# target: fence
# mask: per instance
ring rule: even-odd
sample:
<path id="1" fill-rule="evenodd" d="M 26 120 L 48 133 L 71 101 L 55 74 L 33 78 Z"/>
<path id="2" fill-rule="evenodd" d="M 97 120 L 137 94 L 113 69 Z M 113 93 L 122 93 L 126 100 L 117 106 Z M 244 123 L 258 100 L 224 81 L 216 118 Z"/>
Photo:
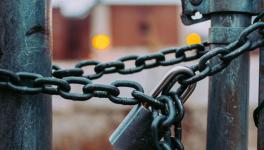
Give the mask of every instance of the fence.
<path id="1" fill-rule="evenodd" d="M 154 54 L 143 56 L 126 56 L 112 62 L 103 63 L 96 61 L 83 61 L 79 63 L 73 69 L 62 69 L 56 65 L 51 68 L 50 53 L 50 25 L 49 14 L 50 10 L 50 0 L 38 0 L 34 1 L 26 0 L 1 0 L 0 5 L 0 48 L 1 52 L 0 67 L 0 85 L 1 89 L 0 112 L 0 149 L 51 149 L 51 99 L 49 95 L 59 95 L 64 98 L 79 101 L 85 101 L 93 97 L 106 98 L 115 103 L 126 105 L 135 105 L 136 118 L 135 122 L 125 122 L 127 127 L 121 127 L 124 133 L 119 136 L 130 134 L 121 139 L 125 142 L 112 141 L 115 147 L 125 149 L 138 147 L 138 149 L 148 146 L 153 146 L 153 149 L 184 149 L 181 140 L 181 122 L 184 112 L 183 106 L 184 100 L 193 91 L 189 88 L 206 77 L 211 76 L 209 86 L 210 91 L 209 98 L 207 132 L 207 149 L 232 149 L 247 149 L 248 133 L 249 58 L 247 52 L 263 46 L 263 33 L 264 23 L 259 20 L 263 17 L 261 0 L 240 0 L 236 1 L 228 0 L 182 0 L 183 11 L 182 20 L 184 24 L 189 25 L 211 19 L 209 41 L 204 43 L 180 48 L 168 49 Z M 99 78 L 104 75 L 113 73 L 128 74 L 136 73 L 146 69 L 162 66 L 174 65 L 182 62 L 189 61 L 199 59 L 199 63 L 188 67 L 178 67 L 164 84 L 151 96 L 146 95 L 141 85 L 132 81 L 115 81 L 108 85 L 92 83 L 92 80 Z M 255 120 L 258 127 L 258 149 L 264 149 L 263 131 L 264 125 L 264 118 L 261 112 L 262 107 L 263 95 L 263 53 L 261 48 L 260 59 L 260 93 L 259 97 L 260 105 L 255 112 Z M 134 89 L 131 93 L 132 97 L 119 97 L 121 86 Z M 130 139 L 130 135 L 135 133 L 135 129 L 140 133 L 135 136 L 149 135 L 143 138 L 143 142 L 138 140 L 133 143 Z M 71 93 L 71 84 L 78 84 L 83 85 L 83 90 L 79 93 Z M 88 66 L 94 66 L 94 74 L 85 75 L 82 68 Z M 126 68 L 126 61 L 135 61 L 135 68 Z M 180 85 L 177 91 L 171 91 L 171 84 L 176 82 Z M 167 60 L 166 55 L 175 53 L 175 58 Z M 137 122 L 145 118 L 150 118 L 149 123 Z M 186 55 L 188 51 L 196 51 L 195 55 L 191 56 Z M 258 14 L 256 20 L 251 25 L 251 17 Z M 129 126 L 129 123 L 136 126 L 136 128 Z M 145 109 L 150 106 L 152 111 Z M 200 14 L 200 18 L 194 16 Z M 141 124 L 146 126 L 140 128 Z"/>

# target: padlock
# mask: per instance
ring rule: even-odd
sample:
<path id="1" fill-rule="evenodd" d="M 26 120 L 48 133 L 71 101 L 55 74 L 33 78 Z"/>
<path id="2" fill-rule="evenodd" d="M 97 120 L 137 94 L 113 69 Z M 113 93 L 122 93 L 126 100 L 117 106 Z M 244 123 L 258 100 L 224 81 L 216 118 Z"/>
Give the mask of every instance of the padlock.
<path id="1" fill-rule="evenodd" d="M 118 127 L 111 136 L 110 139 L 110 143 L 118 150 L 145 150 L 149 149 L 153 150 L 155 149 L 151 134 L 151 124 L 153 119 L 152 114 L 152 112 L 140 104 L 137 105 L 133 107 L 133 108 Z"/>
<path id="2" fill-rule="evenodd" d="M 155 150 L 155 143 L 152 137 L 151 129 L 151 125 L 153 120 L 153 114 L 150 109 L 140 104 L 138 104 L 133 107 L 133 108 L 110 137 L 110 143 L 118 150 Z M 164 88 L 168 89 L 168 85 L 170 89 L 173 85 L 172 82 L 176 82 L 174 79 L 180 74 L 187 74 L 191 76 L 194 75 L 193 71 L 190 69 L 186 67 L 175 67 L 168 72 L 160 83 L 155 89 L 152 93 L 152 97 L 154 98 L 158 97 L 163 90 Z M 186 101 L 193 91 L 196 85 L 197 84 L 191 84 L 186 90 L 181 98 L 185 101 Z"/>

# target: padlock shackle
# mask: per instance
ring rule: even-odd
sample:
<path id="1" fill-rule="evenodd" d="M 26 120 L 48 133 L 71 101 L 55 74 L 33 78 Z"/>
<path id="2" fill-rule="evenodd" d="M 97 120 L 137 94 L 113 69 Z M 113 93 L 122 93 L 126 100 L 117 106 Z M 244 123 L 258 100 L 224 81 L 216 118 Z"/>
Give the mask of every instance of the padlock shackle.
<path id="1" fill-rule="evenodd" d="M 172 68 L 163 78 L 156 88 L 154 89 L 151 96 L 155 98 L 159 96 L 164 89 L 166 87 L 170 84 L 170 85 L 169 89 L 173 87 L 173 85 L 179 80 L 175 80 L 179 75 L 186 74 L 192 76 L 194 75 L 194 73 L 190 68 L 183 66 L 177 66 L 173 68 Z M 184 103 L 190 96 L 193 92 L 196 86 L 196 83 L 189 85 L 188 87 L 181 96 L 182 102 Z M 173 84 L 170 83 L 174 82 Z"/>

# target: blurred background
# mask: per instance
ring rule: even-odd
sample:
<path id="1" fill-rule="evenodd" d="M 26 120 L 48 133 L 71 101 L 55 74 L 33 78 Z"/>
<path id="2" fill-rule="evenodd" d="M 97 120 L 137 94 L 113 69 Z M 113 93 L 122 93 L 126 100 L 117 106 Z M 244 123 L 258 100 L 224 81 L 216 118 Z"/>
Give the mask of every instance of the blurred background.
<path id="1" fill-rule="evenodd" d="M 65 68 L 71 68 L 79 61 L 84 59 L 97 60 L 102 62 L 113 61 L 122 56 L 131 54 L 142 55 L 155 52 L 165 48 L 186 45 L 188 37 L 192 37 L 193 33 L 199 35 L 199 40 L 206 42 L 210 21 L 186 27 L 180 21 L 181 11 L 180 0 L 52 0 L 53 14 L 53 55 L 54 63 Z M 74 102 L 63 100 L 61 97 L 53 96 L 53 150 L 113 150 L 107 139 L 129 111 L 131 107 L 112 104 L 106 99 L 98 99 L 94 98 L 86 102 Z M 208 79 L 199 82 L 194 93 L 186 104 L 186 114 L 183 125 L 183 141 L 187 150 L 205 149 L 206 135 L 207 104 L 208 86 Z M 93 82 L 108 84 L 117 79 L 132 80 L 141 83 L 145 89 L 146 93 L 150 93 L 166 73 L 171 67 L 160 67 L 156 69 L 152 69 L 135 74 L 122 76 L 118 74 L 106 75 Z M 249 114 L 250 123 L 249 149 L 256 149 L 256 129 L 253 124 L 252 111 L 257 105 L 258 91 L 258 52 L 251 53 L 250 114 Z M 87 73 L 93 72 L 92 68 L 85 68 Z M 74 85 L 74 90 L 78 91 L 82 88 Z M 130 92 L 123 90 L 124 96 Z M 190 63 L 179 64 L 182 65 L 189 65 Z"/>

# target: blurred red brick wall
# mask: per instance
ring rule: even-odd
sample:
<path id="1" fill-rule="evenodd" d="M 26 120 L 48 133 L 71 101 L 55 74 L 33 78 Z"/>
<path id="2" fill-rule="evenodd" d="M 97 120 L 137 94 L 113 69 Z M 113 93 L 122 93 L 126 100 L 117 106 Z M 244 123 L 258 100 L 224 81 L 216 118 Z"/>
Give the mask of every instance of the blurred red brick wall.
<path id="1" fill-rule="evenodd" d="M 59 9 L 53 9 L 53 59 L 80 59 L 89 57 L 90 43 L 90 17 L 88 16 L 82 19 L 76 18 L 68 18 L 62 15 Z"/>
<path id="2" fill-rule="evenodd" d="M 176 45 L 178 41 L 178 29 L 177 27 L 179 15 L 177 9 L 179 8 L 175 6 L 112 6 L 111 9 L 112 22 L 111 29 L 112 27 L 112 32 L 113 46 L 146 46 L 155 44 L 166 45 Z"/>

